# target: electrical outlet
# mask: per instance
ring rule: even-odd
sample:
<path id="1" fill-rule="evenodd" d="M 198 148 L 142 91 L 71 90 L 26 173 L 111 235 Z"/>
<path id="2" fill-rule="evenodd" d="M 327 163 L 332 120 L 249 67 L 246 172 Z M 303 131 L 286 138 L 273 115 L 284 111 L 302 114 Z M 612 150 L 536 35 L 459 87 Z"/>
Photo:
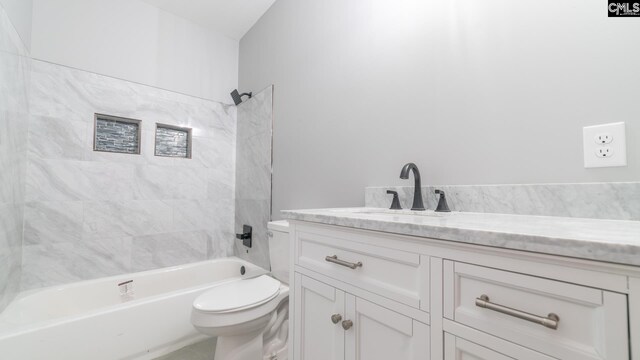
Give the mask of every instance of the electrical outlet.
<path id="1" fill-rule="evenodd" d="M 598 134 L 594 139 L 597 144 L 610 144 L 613 140 L 613 138 L 611 134 L 607 133 L 600 133 L 602 134 Z"/>
<path id="2" fill-rule="evenodd" d="M 607 146 L 603 146 L 596 149 L 596 156 L 600 158 L 609 158 L 613 157 L 614 154 L 612 148 Z"/>
<path id="3" fill-rule="evenodd" d="M 584 164 L 585 168 L 610 167 L 623 166 L 627 166 L 626 155 L 626 147 L 625 122 L 614 123 L 601 125 L 583 127 Z"/>

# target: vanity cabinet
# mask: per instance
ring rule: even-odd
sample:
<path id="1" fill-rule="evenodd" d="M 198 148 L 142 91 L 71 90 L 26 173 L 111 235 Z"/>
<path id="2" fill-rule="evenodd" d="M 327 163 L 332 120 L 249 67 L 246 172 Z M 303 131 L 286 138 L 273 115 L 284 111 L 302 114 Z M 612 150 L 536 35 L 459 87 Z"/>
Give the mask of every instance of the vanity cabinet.
<path id="1" fill-rule="evenodd" d="M 640 360 L 640 269 L 635 267 L 466 244 L 300 221 L 291 221 L 291 265 L 293 337 L 289 355 L 295 360 L 333 359 L 456 360 L 552 360 Z"/>

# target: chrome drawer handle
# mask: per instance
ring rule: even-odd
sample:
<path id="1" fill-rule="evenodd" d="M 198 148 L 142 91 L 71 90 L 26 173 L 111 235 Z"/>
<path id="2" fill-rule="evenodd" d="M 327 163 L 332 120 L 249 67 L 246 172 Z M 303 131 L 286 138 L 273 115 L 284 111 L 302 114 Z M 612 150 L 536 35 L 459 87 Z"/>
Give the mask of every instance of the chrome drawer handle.
<path id="1" fill-rule="evenodd" d="M 556 330 L 559 322 L 559 316 L 553 313 L 549 313 L 546 317 L 539 316 L 498 304 L 492 303 L 487 295 L 481 295 L 480 297 L 475 299 L 475 305 L 479 307 L 484 308 L 508 315 L 544 326 L 551 329 Z"/>
<path id="2" fill-rule="evenodd" d="M 342 322 L 342 326 L 344 330 L 348 330 L 353 326 L 353 322 L 350 320 L 346 320 Z"/>
<path id="3" fill-rule="evenodd" d="M 331 320 L 333 324 L 336 324 L 342 320 L 342 316 L 339 314 L 335 314 L 331 316 Z"/>
<path id="4" fill-rule="evenodd" d="M 338 258 L 338 255 L 328 256 L 325 257 L 325 261 L 333 263 L 353 269 L 355 269 L 363 266 L 362 262 L 353 263 L 338 259 Z"/>

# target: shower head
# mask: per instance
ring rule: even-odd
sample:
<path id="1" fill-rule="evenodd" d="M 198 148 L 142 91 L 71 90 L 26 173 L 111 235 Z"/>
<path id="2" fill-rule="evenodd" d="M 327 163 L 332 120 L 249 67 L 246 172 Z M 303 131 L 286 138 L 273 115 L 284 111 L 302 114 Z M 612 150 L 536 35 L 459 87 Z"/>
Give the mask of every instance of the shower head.
<path id="1" fill-rule="evenodd" d="M 242 96 L 248 96 L 249 100 L 252 96 L 252 92 L 239 94 L 238 90 L 236 89 L 235 89 L 231 92 L 231 96 L 236 106 L 242 103 Z"/>

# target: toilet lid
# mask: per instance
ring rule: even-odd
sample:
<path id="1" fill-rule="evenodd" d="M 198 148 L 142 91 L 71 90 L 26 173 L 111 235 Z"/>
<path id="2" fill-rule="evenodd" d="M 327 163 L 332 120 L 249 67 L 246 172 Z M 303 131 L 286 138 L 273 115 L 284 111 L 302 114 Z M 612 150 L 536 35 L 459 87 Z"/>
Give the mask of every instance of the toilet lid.
<path id="1" fill-rule="evenodd" d="M 261 304 L 270 300 L 277 296 L 280 286 L 280 282 L 272 277 L 265 275 L 254 278 L 234 281 L 217 286 L 196 298 L 193 305 L 198 310 L 206 312 L 224 312 L 231 311 Z"/>

